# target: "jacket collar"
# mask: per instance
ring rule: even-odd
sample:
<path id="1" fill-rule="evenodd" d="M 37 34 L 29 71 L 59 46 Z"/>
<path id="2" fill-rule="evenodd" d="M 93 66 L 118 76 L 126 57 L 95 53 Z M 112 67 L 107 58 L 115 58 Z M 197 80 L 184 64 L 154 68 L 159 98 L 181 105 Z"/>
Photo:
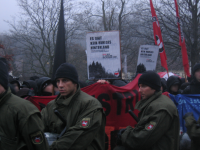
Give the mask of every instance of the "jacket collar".
<path id="1" fill-rule="evenodd" d="M 135 109 L 139 109 L 137 110 L 141 111 L 149 104 L 153 101 L 158 97 L 161 95 L 162 95 L 162 91 L 161 91 L 159 92 L 158 92 L 153 95 L 149 98 L 148 99 L 140 100 L 140 101 L 136 103 L 135 108 Z"/>
<path id="2" fill-rule="evenodd" d="M 72 100 L 76 98 L 80 93 L 81 89 L 80 91 L 80 86 L 78 86 L 76 93 L 67 98 L 65 98 L 59 94 L 56 99 L 55 101 L 57 103 L 55 104 L 62 105 L 68 106 Z"/>
<path id="3" fill-rule="evenodd" d="M 0 107 L 8 98 L 9 97 L 11 96 L 11 91 L 9 87 L 8 90 L 4 93 L 1 95 L 0 100 Z"/>

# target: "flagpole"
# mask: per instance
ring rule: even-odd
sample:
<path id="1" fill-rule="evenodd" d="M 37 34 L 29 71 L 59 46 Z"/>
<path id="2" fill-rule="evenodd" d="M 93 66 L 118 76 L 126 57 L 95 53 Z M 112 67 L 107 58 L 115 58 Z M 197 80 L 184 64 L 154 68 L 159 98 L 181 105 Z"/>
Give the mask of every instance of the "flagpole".
<path id="1" fill-rule="evenodd" d="M 184 70 L 185 78 L 185 82 L 187 82 L 187 76 L 185 71 Z"/>

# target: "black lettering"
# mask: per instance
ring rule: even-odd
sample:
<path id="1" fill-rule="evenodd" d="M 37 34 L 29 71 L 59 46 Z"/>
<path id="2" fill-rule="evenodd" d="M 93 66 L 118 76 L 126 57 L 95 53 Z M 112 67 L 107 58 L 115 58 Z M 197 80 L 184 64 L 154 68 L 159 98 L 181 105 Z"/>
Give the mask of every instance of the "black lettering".
<path id="1" fill-rule="evenodd" d="M 114 100 L 117 100 L 117 115 L 121 115 L 122 104 L 122 100 L 124 97 L 122 93 L 113 93 L 112 96 Z"/>
<path id="2" fill-rule="evenodd" d="M 130 92 L 127 92 L 123 93 L 126 98 L 126 109 L 125 113 L 127 113 L 130 108 L 133 112 L 134 109 L 133 104 L 133 94 L 129 93 Z"/>
<path id="3" fill-rule="evenodd" d="M 101 40 L 102 38 L 100 35 L 99 37 L 95 37 L 95 40 Z"/>
<path id="4" fill-rule="evenodd" d="M 106 116 L 109 115 L 109 114 L 111 110 L 110 104 L 106 102 L 104 102 L 106 101 L 109 101 L 110 99 L 109 95 L 104 93 L 102 94 L 100 94 L 97 99 L 101 102 L 102 106 L 107 110 L 105 112 Z M 104 101 L 103 100 L 104 100 L 106 100 Z"/>
<path id="5" fill-rule="evenodd" d="M 95 40 L 94 42 L 90 42 L 90 45 L 97 45 L 97 42 Z"/>

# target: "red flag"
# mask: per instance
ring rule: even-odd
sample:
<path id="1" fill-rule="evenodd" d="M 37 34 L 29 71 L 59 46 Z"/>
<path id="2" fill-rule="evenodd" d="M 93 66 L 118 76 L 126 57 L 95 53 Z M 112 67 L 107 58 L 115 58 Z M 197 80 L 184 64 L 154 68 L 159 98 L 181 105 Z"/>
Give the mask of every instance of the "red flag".
<path id="1" fill-rule="evenodd" d="M 190 77 L 189 66 L 189 64 L 187 52 L 185 41 L 185 39 L 182 33 L 180 22 L 180 18 L 178 8 L 177 0 L 175 0 L 176 14 L 178 27 L 179 33 L 179 44 L 181 47 L 182 56 L 182 60 L 184 68 L 184 70 L 187 76 Z"/>
<path id="2" fill-rule="evenodd" d="M 165 51 L 163 42 L 160 28 L 158 20 L 156 14 L 155 10 L 153 6 L 152 0 L 150 0 L 150 4 L 152 16 L 153 26 L 154 36 L 155 44 L 159 46 L 159 51 L 161 60 L 161 64 L 167 71 L 168 73 L 168 68 L 166 60 L 167 60 L 166 54 Z"/>

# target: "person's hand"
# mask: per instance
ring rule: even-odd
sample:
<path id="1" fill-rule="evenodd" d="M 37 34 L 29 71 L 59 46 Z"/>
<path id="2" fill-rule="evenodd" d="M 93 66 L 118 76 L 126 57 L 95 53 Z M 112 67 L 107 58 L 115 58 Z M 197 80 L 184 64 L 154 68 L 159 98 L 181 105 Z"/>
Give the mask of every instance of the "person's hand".
<path id="1" fill-rule="evenodd" d="M 100 80 L 97 81 L 97 83 L 105 84 L 106 83 L 110 83 L 108 81 L 100 79 Z"/>
<path id="2" fill-rule="evenodd" d="M 191 112 L 186 113 L 183 117 L 183 119 L 184 119 L 190 116 L 193 116 L 193 113 Z"/>
<path id="3" fill-rule="evenodd" d="M 126 129 L 120 129 L 117 135 L 117 145 L 122 145 L 121 136 L 124 132 Z"/>

